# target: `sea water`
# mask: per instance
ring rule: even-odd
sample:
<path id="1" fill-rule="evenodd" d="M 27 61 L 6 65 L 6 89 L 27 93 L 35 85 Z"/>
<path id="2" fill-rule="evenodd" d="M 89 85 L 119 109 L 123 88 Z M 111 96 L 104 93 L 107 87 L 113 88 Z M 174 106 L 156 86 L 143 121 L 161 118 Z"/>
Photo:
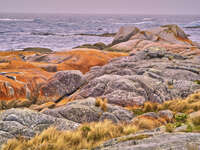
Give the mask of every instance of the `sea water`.
<path id="1" fill-rule="evenodd" d="M 111 37 L 88 36 L 78 35 L 76 34 L 92 34 L 115 33 L 118 31 L 121 26 L 136 26 L 142 29 L 146 29 L 162 25 L 171 24 L 176 24 L 183 28 L 186 33 L 190 36 L 189 38 L 196 42 L 200 42 L 200 16 L 193 16 L 189 15 L 175 16 L 161 15 L 163 16 L 155 15 L 111 15 L 71 14 L 0 14 L 0 50 L 15 50 L 22 49 L 28 47 L 44 47 L 52 49 L 57 51 L 70 49 L 77 46 L 88 43 L 92 44 L 98 42 L 103 42 L 107 44 L 111 43 L 113 38 Z"/>

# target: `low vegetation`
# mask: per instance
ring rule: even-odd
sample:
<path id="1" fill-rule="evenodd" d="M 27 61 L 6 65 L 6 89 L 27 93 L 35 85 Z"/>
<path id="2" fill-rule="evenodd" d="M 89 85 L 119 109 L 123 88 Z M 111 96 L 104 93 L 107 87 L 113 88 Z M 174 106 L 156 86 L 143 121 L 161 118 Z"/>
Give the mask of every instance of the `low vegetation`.
<path id="1" fill-rule="evenodd" d="M 131 111 L 135 114 L 139 116 L 145 113 L 152 112 L 156 112 L 156 113 L 162 110 L 171 110 L 174 114 L 173 121 L 169 122 L 166 124 L 158 119 L 157 120 L 149 119 L 150 118 L 144 119 L 140 119 L 138 120 L 136 125 L 137 125 L 139 129 L 152 129 L 162 125 L 166 125 L 165 126 L 167 132 L 172 132 L 177 128 L 186 125 L 187 127 L 188 128 L 182 131 L 189 132 L 200 132 L 200 114 L 198 114 L 198 111 L 200 111 L 200 92 L 198 92 L 188 96 L 187 98 L 183 99 L 178 99 L 167 101 L 162 104 L 149 102 L 145 102 L 144 105 L 140 106 L 131 106 L 126 108 Z M 196 112 L 195 117 L 191 117 L 188 115 L 194 112 Z"/>
<path id="2" fill-rule="evenodd" d="M 107 110 L 107 99 L 106 98 L 104 99 L 100 98 L 96 98 L 95 105 L 96 107 L 100 107 L 102 111 L 106 112 Z"/>
<path id="3" fill-rule="evenodd" d="M 128 135 L 137 132 L 138 130 L 153 129 L 163 125 L 165 126 L 167 132 L 174 132 L 177 127 L 187 126 L 182 132 L 200 132 L 200 92 L 192 94 L 183 100 L 182 99 L 167 101 L 162 104 L 147 102 L 142 106 L 138 106 L 126 107 L 130 110 L 139 115 L 133 119 L 132 123 L 126 124 L 116 124 L 110 121 L 105 120 L 104 122 L 88 123 L 83 124 L 74 131 L 59 131 L 54 128 L 50 128 L 37 135 L 31 139 L 25 139 L 21 137 L 9 140 L 5 145 L 4 143 L 2 150 L 51 150 L 62 150 L 67 148 L 68 150 L 91 149 L 98 146 L 104 142 L 113 138 L 122 137 L 121 141 L 131 140 L 135 140 L 143 138 L 148 138 L 148 136 L 136 137 L 138 136 L 132 136 L 124 138 L 122 136 Z M 169 122 L 163 118 L 155 118 L 147 116 L 142 116 L 141 114 L 149 112 L 157 112 L 161 110 L 168 110 L 174 111 L 174 115 L 173 120 Z M 100 98 L 96 98 L 95 105 L 96 107 L 100 107 L 103 111 L 107 111 L 107 100 Z"/>
<path id="4" fill-rule="evenodd" d="M 14 139 L 9 140 L 3 147 L 2 150 L 56 150 L 62 150 L 66 149 L 71 150 L 90 149 L 99 145 L 105 141 L 114 138 L 135 133 L 137 130 L 136 126 L 132 125 L 124 124 L 115 124 L 110 121 L 105 121 L 103 122 L 93 123 L 89 123 L 81 125 L 79 128 L 74 131 L 59 131 L 54 128 L 50 128 L 37 135 L 33 138 L 29 140 L 27 140 L 21 137 Z"/>
<path id="5" fill-rule="evenodd" d="M 138 129 L 140 130 L 144 130 L 148 129 L 146 130 L 151 130 L 155 128 L 162 126 L 160 125 L 165 125 L 166 123 L 166 121 L 165 120 L 161 118 L 155 119 L 150 117 L 146 117 L 142 116 L 143 117 L 138 116 L 140 117 L 134 119 L 133 122 L 134 125 L 137 126 Z"/>
<path id="6" fill-rule="evenodd" d="M 147 102 L 144 105 L 140 106 L 133 106 L 127 107 L 127 109 L 133 111 L 135 114 L 140 115 L 144 113 L 151 112 L 157 112 L 161 110 L 167 110 L 167 109 L 172 111 L 176 113 L 178 113 L 178 112 L 187 114 L 200 110 L 200 92 L 198 92 L 193 94 L 192 94 L 187 97 L 188 98 L 182 99 L 178 99 L 167 101 L 162 104 L 157 103 Z"/>

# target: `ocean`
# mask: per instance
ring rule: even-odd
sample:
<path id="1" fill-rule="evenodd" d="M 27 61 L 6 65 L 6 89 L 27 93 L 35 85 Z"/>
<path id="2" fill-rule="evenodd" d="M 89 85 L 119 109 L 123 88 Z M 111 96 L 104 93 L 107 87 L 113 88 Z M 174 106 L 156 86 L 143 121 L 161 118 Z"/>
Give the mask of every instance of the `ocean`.
<path id="1" fill-rule="evenodd" d="M 121 26 L 136 26 L 141 29 L 145 29 L 149 28 L 167 24 L 176 24 L 183 28 L 186 33 L 190 36 L 189 38 L 196 42 L 200 42 L 200 16 L 182 15 L 183 16 L 153 15 L 98 15 L 58 14 L 0 14 L 0 50 L 18 50 L 23 49 L 29 47 L 42 47 L 49 48 L 56 51 L 65 50 L 87 43 L 91 44 L 99 42 L 103 42 L 107 44 L 112 42 L 113 37 L 86 36 L 76 34 L 93 34 L 114 33 L 118 31 Z"/>

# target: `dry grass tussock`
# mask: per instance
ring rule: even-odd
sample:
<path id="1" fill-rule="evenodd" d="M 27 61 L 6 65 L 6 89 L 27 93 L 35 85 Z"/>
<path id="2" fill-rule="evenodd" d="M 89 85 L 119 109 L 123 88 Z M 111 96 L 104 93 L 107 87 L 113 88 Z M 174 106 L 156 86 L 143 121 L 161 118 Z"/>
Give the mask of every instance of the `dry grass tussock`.
<path id="1" fill-rule="evenodd" d="M 106 98 L 104 99 L 100 98 L 96 98 L 95 105 L 96 107 L 100 107 L 102 111 L 106 112 L 107 110 L 107 99 Z"/>
<path id="2" fill-rule="evenodd" d="M 107 121 L 95 123 L 87 123 L 82 125 L 77 129 L 74 131 L 59 131 L 54 128 L 50 128 L 37 135 L 33 138 L 29 140 L 23 139 L 24 138 L 13 139 L 9 140 L 5 145 L 4 143 L 2 150 L 64 150 L 66 149 L 71 150 L 90 149 L 99 145 L 105 141 L 106 141 L 113 138 L 119 137 L 124 135 L 128 135 L 137 131 L 137 128 L 133 125 L 129 124 L 115 124 L 110 121 L 105 120 Z"/>
<path id="3" fill-rule="evenodd" d="M 148 129 L 146 130 L 151 130 L 166 124 L 167 123 L 164 119 L 160 118 L 156 119 L 149 117 L 139 117 L 141 116 L 137 117 L 134 119 L 133 120 L 133 124 L 140 130 L 144 130 Z"/>
<path id="4" fill-rule="evenodd" d="M 192 94 L 187 97 L 188 98 L 182 99 L 178 99 L 167 101 L 162 104 L 157 103 L 147 102 L 142 106 L 135 106 L 127 107 L 127 109 L 132 111 L 136 114 L 140 115 L 147 112 L 157 112 L 161 110 L 166 110 L 168 109 L 176 113 L 176 112 L 180 112 L 188 114 L 200 110 L 200 92 L 199 92 Z"/>

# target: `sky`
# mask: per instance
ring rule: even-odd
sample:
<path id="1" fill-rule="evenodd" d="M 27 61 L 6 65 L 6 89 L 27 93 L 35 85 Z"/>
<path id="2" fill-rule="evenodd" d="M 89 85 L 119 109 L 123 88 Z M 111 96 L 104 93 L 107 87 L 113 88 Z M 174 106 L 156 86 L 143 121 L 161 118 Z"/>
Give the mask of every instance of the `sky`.
<path id="1" fill-rule="evenodd" d="M 102 14 L 160 14 L 200 14 L 200 0 L 0 0 L 0 13 L 5 12 L 28 13 L 73 13 L 84 14 L 82 13 L 91 14 L 95 14 L 93 13 Z"/>

